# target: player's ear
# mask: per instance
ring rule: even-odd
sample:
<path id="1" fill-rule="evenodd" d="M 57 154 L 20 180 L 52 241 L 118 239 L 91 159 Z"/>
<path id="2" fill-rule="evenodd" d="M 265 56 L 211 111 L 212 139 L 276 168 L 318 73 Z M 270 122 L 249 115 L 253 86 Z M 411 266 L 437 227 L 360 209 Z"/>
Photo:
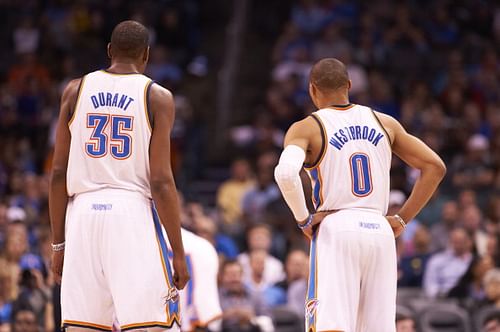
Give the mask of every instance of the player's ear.
<path id="1" fill-rule="evenodd" d="M 350 80 L 348 80 L 348 90 L 350 90 L 352 86 L 352 81 Z"/>
<path id="2" fill-rule="evenodd" d="M 311 82 L 309 84 L 309 93 L 312 99 L 313 97 L 314 95 L 315 97 L 316 90 L 315 92 L 315 88 Z"/>
<path id="3" fill-rule="evenodd" d="M 318 91 L 314 84 L 313 85 L 310 81 L 309 86 L 309 94 L 314 105 L 319 108 L 316 102 L 317 98 Z"/>
<path id="4" fill-rule="evenodd" d="M 112 59 L 110 58 L 112 58 L 111 43 L 108 43 L 107 46 L 107 52 L 108 58 Z"/>
<path id="5" fill-rule="evenodd" d="M 148 46 L 145 50 L 143 56 L 143 62 L 146 63 L 148 62 L 149 58 L 150 51 L 150 47 Z"/>

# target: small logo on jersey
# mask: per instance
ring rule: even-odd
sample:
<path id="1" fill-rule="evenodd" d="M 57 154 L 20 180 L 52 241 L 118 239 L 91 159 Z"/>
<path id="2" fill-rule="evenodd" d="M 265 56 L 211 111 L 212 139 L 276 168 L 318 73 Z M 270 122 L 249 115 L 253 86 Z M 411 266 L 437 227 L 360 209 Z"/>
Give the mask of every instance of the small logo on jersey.
<path id="1" fill-rule="evenodd" d="M 380 228 L 380 224 L 376 223 L 361 222 L 360 220 L 359 225 L 360 227 L 368 229 L 378 229 Z"/>
<path id="2" fill-rule="evenodd" d="M 319 302 L 317 299 L 311 299 L 307 301 L 305 307 L 306 313 L 306 317 L 309 318 L 313 317 L 315 315 Z"/>
<path id="3" fill-rule="evenodd" d="M 179 294 L 178 290 L 174 287 L 173 287 L 168 290 L 168 294 L 165 298 L 165 305 L 168 305 L 170 301 L 171 302 L 177 302 L 179 299 Z"/>
<path id="4" fill-rule="evenodd" d="M 112 204 L 92 204 L 91 208 L 92 210 L 101 211 L 105 211 L 112 210 Z"/>

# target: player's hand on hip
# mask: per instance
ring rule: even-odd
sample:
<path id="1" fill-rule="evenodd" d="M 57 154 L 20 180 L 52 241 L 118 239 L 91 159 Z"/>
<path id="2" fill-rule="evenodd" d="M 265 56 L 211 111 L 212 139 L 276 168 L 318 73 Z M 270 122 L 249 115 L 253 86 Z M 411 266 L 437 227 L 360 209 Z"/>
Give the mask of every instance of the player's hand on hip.
<path id="1" fill-rule="evenodd" d="M 64 250 L 59 250 L 61 251 L 52 251 L 51 269 L 54 275 L 54 279 L 56 283 L 60 284 L 61 282 L 64 258 Z"/>
<path id="2" fill-rule="evenodd" d="M 386 216 L 386 218 L 388 221 L 394 233 L 395 237 L 396 238 L 400 236 L 404 230 L 404 228 L 403 226 L 397 218 L 393 216 Z"/>
<path id="3" fill-rule="evenodd" d="M 174 268 L 173 282 L 177 289 L 180 290 L 184 288 L 187 283 L 190 279 L 190 277 L 187 266 L 185 257 L 184 256 L 180 257 L 175 257 L 174 255 L 173 262 L 173 270 Z"/>
<path id="4" fill-rule="evenodd" d="M 312 221 L 310 225 L 302 230 L 305 235 L 310 239 L 312 239 L 313 234 L 316 229 L 316 225 L 318 225 L 322 222 L 325 217 L 337 211 L 320 211 L 313 214 Z"/>

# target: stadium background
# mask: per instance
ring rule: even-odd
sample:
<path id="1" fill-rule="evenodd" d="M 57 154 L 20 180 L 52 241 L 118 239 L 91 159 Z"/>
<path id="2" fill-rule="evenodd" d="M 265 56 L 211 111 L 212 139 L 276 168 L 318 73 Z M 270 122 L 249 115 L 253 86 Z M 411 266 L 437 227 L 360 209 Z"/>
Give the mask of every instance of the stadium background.
<path id="1" fill-rule="evenodd" d="M 288 319 L 300 310 L 300 295 L 305 283 L 306 257 L 300 253 L 308 248 L 271 177 L 288 125 L 315 110 L 307 94 L 308 73 L 313 62 L 323 57 L 336 57 L 346 63 L 353 83 L 351 100 L 398 118 L 410 132 L 420 137 L 444 158 L 449 171 L 437 194 L 398 241 L 399 266 L 398 311 L 415 318 L 422 326 L 444 317 L 443 325 L 468 324 L 471 331 L 479 331 L 478 320 L 487 308 L 500 306 L 500 4 L 494 0 L 375 1 L 318 0 L 279 1 L 223 0 L 104 1 L 92 0 L 1 0 L 0 5 L 0 228 L 0 330 L 43 331 L 58 330 L 57 288 L 49 271 L 50 237 L 47 202 L 48 181 L 58 105 L 62 88 L 69 80 L 108 65 L 105 49 L 113 26 L 123 19 L 136 19 L 150 28 L 152 52 L 147 74 L 173 91 L 176 98 L 177 118 L 173 133 L 173 161 L 178 187 L 184 198 L 183 225 L 213 242 L 222 260 L 238 258 L 245 273 L 231 282 L 221 275 L 221 288 L 245 287 L 245 302 L 254 314 L 273 317 L 279 330 L 276 308 L 289 304 Z M 391 210 L 396 210 L 410 190 L 416 174 L 395 158 L 392 170 Z M 17 312 L 28 308 L 35 313 L 37 323 L 21 326 L 10 322 Z M 222 305 L 228 302 L 221 290 Z M 447 314 L 433 315 L 443 309 Z"/>

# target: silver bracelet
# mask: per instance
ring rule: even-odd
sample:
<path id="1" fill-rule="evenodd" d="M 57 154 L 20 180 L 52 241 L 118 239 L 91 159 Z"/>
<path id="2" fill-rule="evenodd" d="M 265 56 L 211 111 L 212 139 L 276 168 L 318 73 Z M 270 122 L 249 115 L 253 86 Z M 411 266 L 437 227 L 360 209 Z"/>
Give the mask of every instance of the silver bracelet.
<path id="1" fill-rule="evenodd" d="M 51 244 L 52 248 L 53 251 L 56 252 L 61 251 L 65 249 L 65 240 L 64 242 L 56 244 Z"/>
<path id="2" fill-rule="evenodd" d="M 407 225 L 407 224 L 403 219 L 402 217 L 397 214 L 395 214 L 394 217 L 398 220 L 401 225 L 402 225 L 403 229 L 406 229 Z"/>

